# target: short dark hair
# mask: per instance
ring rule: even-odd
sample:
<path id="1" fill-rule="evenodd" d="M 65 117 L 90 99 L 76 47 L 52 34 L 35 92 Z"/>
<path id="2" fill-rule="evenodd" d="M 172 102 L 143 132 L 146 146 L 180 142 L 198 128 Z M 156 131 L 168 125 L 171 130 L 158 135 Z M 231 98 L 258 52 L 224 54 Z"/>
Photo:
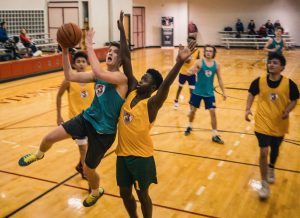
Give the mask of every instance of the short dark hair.
<path id="1" fill-rule="evenodd" d="M 207 43 L 204 47 L 204 54 L 205 56 L 205 52 L 206 48 L 211 47 L 209 48 L 213 48 L 213 58 L 215 58 L 217 51 L 215 47 L 215 46 L 208 44 Z"/>
<path id="2" fill-rule="evenodd" d="M 285 66 L 284 67 L 286 66 L 286 61 L 285 57 L 281 54 L 279 53 L 273 52 L 269 54 L 268 57 L 268 62 L 273 59 L 278 59 L 280 62 L 281 66 Z"/>
<path id="3" fill-rule="evenodd" d="M 284 28 L 280 26 L 277 26 L 275 29 L 275 31 L 279 29 L 283 31 L 281 32 L 284 33 Z"/>
<path id="4" fill-rule="evenodd" d="M 120 48 L 120 43 L 116 41 L 112 41 L 111 43 L 110 41 L 109 47 L 114 46 L 118 48 L 119 50 Z"/>
<path id="5" fill-rule="evenodd" d="M 88 56 L 85 52 L 79 51 L 77 52 L 73 55 L 73 61 L 75 64 L 76 59 L 81 58 L 87 59 L 85 60 L 88 61 Z"/>
<path id="6" fill-rule="evenodd" d="M 149 69 L 148 69 L 146 73 L 150 74 L 152 77 L 154 81 L 156 88 L 157 89 L 158 89 L 163 81 L 163 78 L 161 74 L 156 70 L 151 68 Z"/>
<path id="7" fill-rule="evenodd" d="M 0 22 L 0 26 L 2 27 L 6 22 L 4 20 Z"/>

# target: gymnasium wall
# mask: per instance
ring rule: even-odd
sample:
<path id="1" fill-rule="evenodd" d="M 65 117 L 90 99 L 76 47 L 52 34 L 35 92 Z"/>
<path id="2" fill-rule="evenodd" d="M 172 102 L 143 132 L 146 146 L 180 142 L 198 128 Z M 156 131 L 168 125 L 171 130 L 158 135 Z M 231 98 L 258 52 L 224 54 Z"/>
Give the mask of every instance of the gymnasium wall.
<path id="1" fill-rule="evenodd" d="M 133 7 L 145 7 L 145 27 L 146 25 L 145 34 L 145 46 L 161 46 L 161 16 L 174 16 L 174 44 L 177 45 L 181 43 L 185 43 L 187 36 L 188 4 L 188 0 L 167 0 L 163 1 L 159 0 L 133 0 Z"/>
<path id="2" fill-rule="evenodd" d="M 264 23 L 269 19 L 273 22 L 278 18 L 286 31 L 289 31 L 297 45 L 300 45 L 300 33 L 299 29 L 300 25 L 300 0 L 228 0 L 224 1 L 220 0 L 183 0 L 179 1 L 173 0 L 164 1 L 158 0 L 133 0 L 133 6 L 144 6 L 146 11 L 146 46 L 160 46 L 160 16 L 173 16 L 175 28 L 174 44 L 185 43 L 187 34 L 187 24 L 188 20 L 193 20 L 197 25 L 199 30 L 198 43 L 201 45 L 209 43 L 218 45 L 220 41 L 219 38 L 218 31 L 222 31 L 225 26 L 234 26 L 237 18 L 241 18 L 245 26 L 248 24 L 249 19 L 254 19 L 257 27 Z"/>

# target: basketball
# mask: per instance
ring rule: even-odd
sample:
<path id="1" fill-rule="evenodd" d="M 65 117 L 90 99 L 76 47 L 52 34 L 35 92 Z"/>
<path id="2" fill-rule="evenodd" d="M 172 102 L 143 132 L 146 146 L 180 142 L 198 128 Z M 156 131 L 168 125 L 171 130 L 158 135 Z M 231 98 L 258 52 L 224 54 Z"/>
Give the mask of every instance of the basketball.
<path id="1" fill-rule="evenodd" d="M 68 23 L 64 24 L 58 29 L 57 34 L 57 41 L 62 47 L 69 48 L 75 47 L 80 41 L 82 36 L 82 32 L 80 28 L 76 24 L 72 23 Z"/>

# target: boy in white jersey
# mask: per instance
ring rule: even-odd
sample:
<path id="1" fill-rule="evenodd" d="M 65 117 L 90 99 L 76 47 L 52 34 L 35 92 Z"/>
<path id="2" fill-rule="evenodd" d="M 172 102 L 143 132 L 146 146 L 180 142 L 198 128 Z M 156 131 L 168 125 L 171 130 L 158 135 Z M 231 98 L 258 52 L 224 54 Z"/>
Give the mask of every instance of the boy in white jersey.
<path id="1" fill-rule="evenodd" d="M 80 83 L 70 82 L 64 79 L 61 85 L 57 94 L 56 102 L 57 114 L 57 124 L 58 126 L 64 123 L 61 112 L 61 105 L 63 95 L 67 90 L 68 96 L 69 119 L 70 119 L 80 114 L 83 110 L 88 108 L 91 104 L 94 97 L 94 83 Z M 83 169 L 87 148 L 87 138 L 85 137 L 81 139 L 75 139 L 76 144 L 78 145 L 80 155 L 80 159 L 78 164 L 75 169 L 80 173 L 83 179 L 87 179 L 84 174 Z M 78 72 L 86 72 L 86 68 L 88 64 L 88 58 L 86 53 L 82 52 L 76 52 L 72 58 L 72 63 L 73 61 L 72 67 Z"/>
<path id="2" fill-rule="evenodd" d="M 216 51 L 216 47 L 209 45 L 204 46 L 204 58 L 197 60 L 194 66 L 192 67 L 191 72 L 193 74 L 197 74 L 197 78 L 195 88 L 192 93 L 190 100 L 190 104 L 191 110 L 189 114 L 189 125 L 185 131 L 186 136 L 190 134 L 192 130 L 192 123 L 194 119 L 196 111 L 200 106 L 201 101 L 204 100 L 206 110 L 209 110 L 211 119 L 212 131 L 212 141 L 220 144 L 224 144 L 223 140 L 219 137 L 217 130 L 217 122 L 215 108 L 216 109 L 213 82 L 214 84 L 214 76 L 217 75 L 219 85 L 222 91 L 222 95 L 225 101 L 227 97 L 226 96 L 221 76 L 220 65 L 216 63 L 215 59 Z"/>
<path id="3" fill-rule="evenodd" d="M 255 96 L 258 96 L 257 107 L 255 117 L 255 134 L 257 138 L 260 149 L 260 154 L 259 163 L 262 183 L 262 187 L 259 191 L 259 196 L 262 200 L 268 198 L 270 193 L 268 183 L 275 183 L 275 176 L 274 171 L 275 165 L 279 152 L 279 147 L 283 141 L 284 135 L 288 132 L 289 122 L 289 114 L 295 107 L 299 98 L 299 91 L 296 84 L 292 80 L 287 78 L 281 74 L 285 67 L 286 61 L 283 55 L 278 53 L 271 53 L 268 58 L 268 74 L 255 79 L 251 84 L 249 91 L 246 108 L 245 117 L 246 121 L 250 121 L 249 115 L 252 115 L 251 109 Z M 268 166 L 268 160 L 269 146 L 270 148 L 270 162 Z"/>

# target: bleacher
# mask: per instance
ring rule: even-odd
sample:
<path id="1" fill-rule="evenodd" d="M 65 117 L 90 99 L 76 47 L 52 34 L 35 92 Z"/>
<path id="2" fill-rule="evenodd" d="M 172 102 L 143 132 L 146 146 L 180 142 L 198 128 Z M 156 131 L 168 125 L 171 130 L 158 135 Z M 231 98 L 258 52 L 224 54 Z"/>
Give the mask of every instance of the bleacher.
<path id="1" fill-rule="evenodd" d="M 221 39 L 221 41 L 222 45 L 228 49 L 231 47 L 250 47 L 258 49 L 264 47 L 269 38 L 274 36 L 275 35 L 270 35 L 267 37 L 262 37 L 258 35 L 250 35 L 246 33 L 242 33 L 241 32 L 240 37 L 236 37 L 237 33 L 237 31 L 221 31 L 219 32 Z M 295 46 L 295 44 L 294 40 L 289 33 L 284 33 L 282 36 L 285 40 L 288 47 L 290 48 Z"/>
<path id="2" fill-rule="evenodd" d="M 54 41 L 55 40 L 49 37 L 50 34 L 44 33 L 35 33 L 33 34 L 29 34 L 29 37 L 30 35 L 32 41 L 35 42 L 36 46 L 42 50 L 42 51 L 53 52 L 57 49 L 58 43 Z"/>

